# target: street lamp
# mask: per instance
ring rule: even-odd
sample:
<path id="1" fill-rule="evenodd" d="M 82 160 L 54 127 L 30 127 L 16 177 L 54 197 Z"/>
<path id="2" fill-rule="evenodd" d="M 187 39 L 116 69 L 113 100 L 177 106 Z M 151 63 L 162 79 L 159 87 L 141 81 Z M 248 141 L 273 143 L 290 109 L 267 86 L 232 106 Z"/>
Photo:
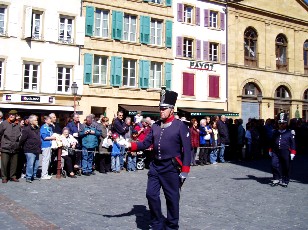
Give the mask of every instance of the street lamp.
<path id="1" fill-rule="evenodd" d="M 75 82 L 73 82 L 71 86 L 71 90 L 72 94 L 74 97 L 74 115 L 76 112 L 76 97 L 78 89 L 77 83 Z"/>
<path id="2" fill-rule="evenodd" d="M 257 100 L 259 104 L 259 120 L 261 117 L 261 108 L 262 98 L 263 100 L 262 92 L 259 92 L 257 95 Z"/>

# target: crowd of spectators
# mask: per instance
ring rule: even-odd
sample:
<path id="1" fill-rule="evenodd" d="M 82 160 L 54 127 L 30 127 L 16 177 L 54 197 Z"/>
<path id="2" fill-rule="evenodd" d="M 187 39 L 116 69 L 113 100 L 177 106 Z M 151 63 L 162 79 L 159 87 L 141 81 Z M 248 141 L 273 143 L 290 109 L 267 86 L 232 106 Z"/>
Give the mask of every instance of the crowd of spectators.
<path id="1" fill-rule="evenodd" d="M 88 176 L 95 175 L 95 171 L 105 174 L 110 172 L 118 173 L 122 171 L 135 172 L 138 156 L 137 152 L 130 152 L 121 143 L 121 139 L 132 141 L 143 141 L 151 130 L 151 126 L 154 121 L 149 117 L 144 118 L 139 111 L 134 118 L 128 117 L 124 118 L 124 113 L 119 110 L 111 122 L 108 117 L 102 116 L 98 119 L 92 114 L 88 115 L 82 123 L 78 114 L 74 114 L 63 128 L 58 124 L 56 115 L 52 113 L 44 117 L 44 122 L 40 128 L 37 115 L 20 118 L 16 110 L 10 110 L 7 119 L 3 120 L 3 115 L 0 111 L 1 164 L 2 183 L 6 183 L 10 180 L 16 182 L 21 178 L 25 178 L 27 182 L 31 183 L 35 180 L 49 180 L 57 171 L 57 161 L 58 149 L 61 148 L 62 168 L 63 175 L 72 178 L 76 178 L 81 175 Z M 262 120 L 250 119 L 244 128 L 242 119 L 228 119 L 223 115 L 221 116 L 206 117 L 199 121 L 194 118 L 189 122 L 184 118 L 180 118 L 190 126 L 192 149 L 191 166 L 203 166 L 212 164 L 223 163 L 227 160 L 242 160 L 249 161 L 268 156 L 269 145 L 273 131 L 276 127 L 275 119 Z M 297 152 L 307 152 L 307 144 L 304 139 L 308 129 L 307 124 L 300 119 L 291 119 L 289 127 L 296 133 Z M 143 152 L 146 168 L 154 157 L 152 146 Z M 41 170 L 39 170 L 40 161 L 41 154 Z"/>

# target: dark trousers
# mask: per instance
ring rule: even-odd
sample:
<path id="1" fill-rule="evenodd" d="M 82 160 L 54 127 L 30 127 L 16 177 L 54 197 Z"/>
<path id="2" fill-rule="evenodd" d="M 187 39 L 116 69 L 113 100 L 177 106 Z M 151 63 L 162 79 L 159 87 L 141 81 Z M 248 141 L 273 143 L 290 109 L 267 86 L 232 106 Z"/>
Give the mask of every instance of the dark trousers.
<path id="1" fill-rule="evenodd" d="M 108 172 L 110 172 L 111 166 L 111 158 L 110 154 L 97 154 L 98 156 L 99 168 L 99 172 L 103 173 Z"/>
<path id="2" fill-rule="evenodd" d="M 195 160 L 198 148 L 196 147 L 194 147 L 191 152 L 191 163 L 192 165 L 196 165 L 196 160 Z"/>
<path id="3" fill-rule="evenodd" d="M 208 158 L 208 154 L 209 150 L 208 148 L 200 148 L 199 153 L 199 164 L 202 165 L 207 163 L 208 161 L 207 162 Z M 201 144 L 200 147 L 208 147 L 210 146 L 210 142 L 208 141 L 207 140 L 205 144 Z"/>
<path id="4" fill-rule="evenodd" d="M 9 179 L 16 178 L 16 173 L 18 162 L 18 153 L 10 153 L 10 154 L 2 152 L 1 155 L 1 169 L 2 179 L 6 179 L 5 180 Z M 9 176 L 8 173 L 8 168 L 9 170 Z"/>
<path id="5" fill-rule="evenodd" d="M 67 156 L 62 156 L 62 157 L 64 160 L 65 167 L 67 171 L 68 175 L 69 174 L 73 172 L 73 159 L 71 159 L 75 156 L 71 155 L 65 155 Z"/>
<path id="6" fill-rule="evenodd" d="M 272 165 L 273 179 L 276 180 L 280 180 L 284 183 L 289 183 L 289 179 L 290 163 L 290 152 L 288 149 L 284 149 L 278 151 L 272 155 Z"/>
<path id="7" fill-rule="evenodd" d="M 179 227 L 178 223 L 179 219 L 179 202 L 180 198 L 179 187 L 180 183 L 179 174 L 172 163 L 171 159 L 161 161 L 155 160 L 150 163 L 150 168 L 148 174 L 148 179 L 146 195 L 148 202 L 151 214 L 152 229 L 157 230 L 178 229 Z M 167 209 L 167 216 L 166 220 L 165 220 L 161 210 L 160 189 L 162 188 L 166 199 Z"/>

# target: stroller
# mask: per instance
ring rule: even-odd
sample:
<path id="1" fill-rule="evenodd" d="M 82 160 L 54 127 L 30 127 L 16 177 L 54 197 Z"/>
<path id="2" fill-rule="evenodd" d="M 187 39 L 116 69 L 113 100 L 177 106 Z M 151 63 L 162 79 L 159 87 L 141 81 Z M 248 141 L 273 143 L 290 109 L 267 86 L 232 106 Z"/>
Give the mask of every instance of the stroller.
<path id="1" fill-rule="evenodd" d="M 143 170 L 145 167 L 145 162 L 144 162 L 146 158 L 144 153 L 141 151 L 140 151 L 138 152 L 137 153 L 136 168 L 139 170 Z"/>

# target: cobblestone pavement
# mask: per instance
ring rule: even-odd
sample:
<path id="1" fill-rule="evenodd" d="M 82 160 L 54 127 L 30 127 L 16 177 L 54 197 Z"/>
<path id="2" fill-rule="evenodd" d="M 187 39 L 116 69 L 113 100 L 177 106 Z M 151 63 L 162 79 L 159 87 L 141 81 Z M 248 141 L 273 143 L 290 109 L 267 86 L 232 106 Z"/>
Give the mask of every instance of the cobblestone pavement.
<path id="1" fill-rule="evenodd" d="M 308 229 L 308 155 L 296 157 L 292 165 L 291 182 L 288 188 L 279 187 L 270 187 L 268 184 L 271 178 L 269 159 L 252 162 L 226 163 L 222 164 L 193 167 L 189 178 L 182 189 L 181 198 L 180 229 L 194 230 L 201 229 L 250 229 L 254 230 L 271 229 Z M 138 229 L 148 229 L 149 221 L 149 213 L 145 196 L 147 170 L 135 172 L 122 172 L 118 174 L 111 173 L 106 175 L 100 174 L 88 177 L 83 176 L 76 179 L 67 178 L 63 179 L 53 179 L 49 181 L 35 181 L 31 184 L 27 183 L 22 178 L 20 183 L 10 182 L 6 184 L 0 184 L 0 229 L 119 229 L 123 230 Z M 165 214 L 164 198 L 162 193 L 163 209 Z"/>

